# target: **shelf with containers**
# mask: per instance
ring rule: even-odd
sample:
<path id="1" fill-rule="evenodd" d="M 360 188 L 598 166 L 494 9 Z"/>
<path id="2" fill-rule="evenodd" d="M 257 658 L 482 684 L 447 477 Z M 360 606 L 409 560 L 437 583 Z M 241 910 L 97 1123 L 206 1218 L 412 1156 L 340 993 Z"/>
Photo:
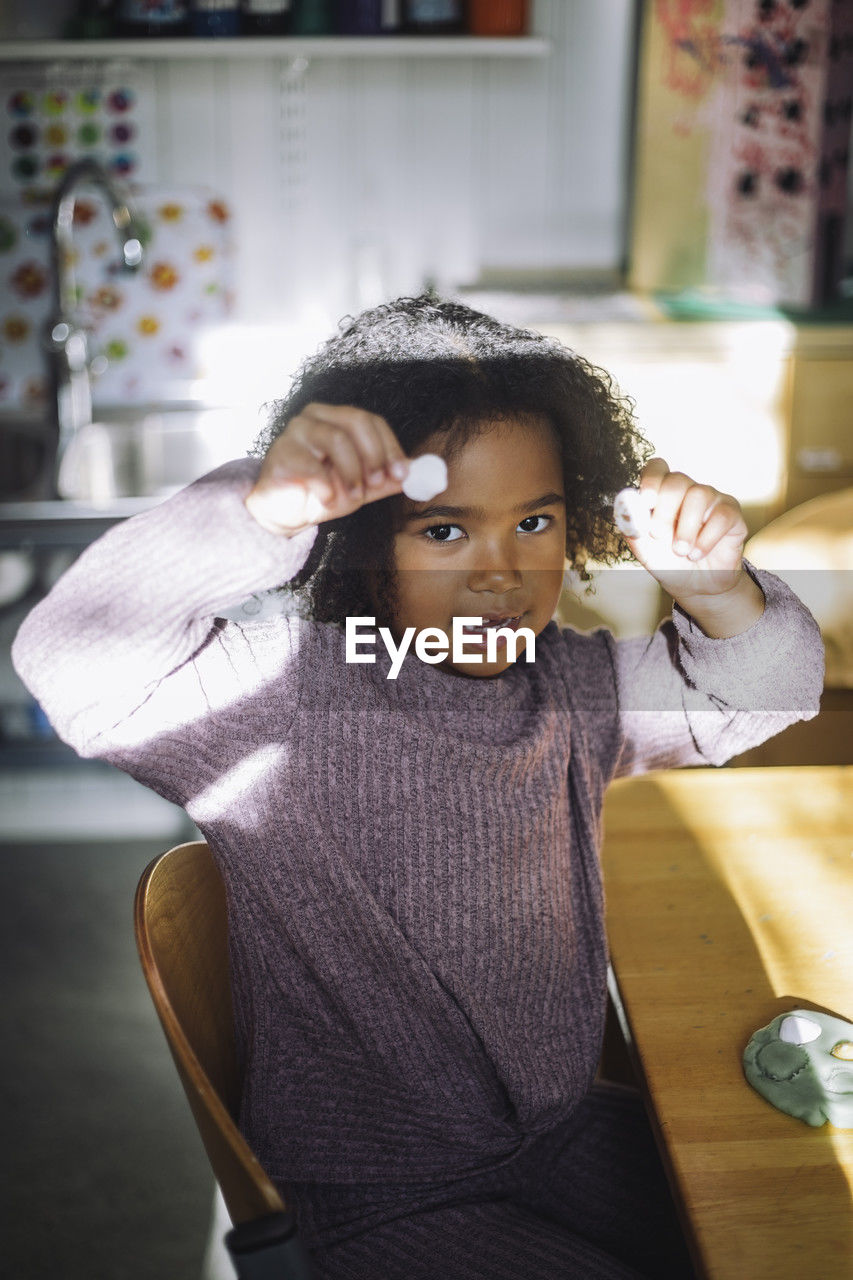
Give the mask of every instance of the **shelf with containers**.
<path id="1" fill-rule="evenodd" d="M 517 37 L 456 35 L 440 36 L 407 35 L 403 36 L 229 37 L 208 38 L 192 37 L 146 39 L 60 40 L 0 40 L 0 63 L 67 61 L 272 58 L 281 59 L 354 58 L 542 58 L 549 54 L 552 45 L 548 39 L 530 36 Z"/>

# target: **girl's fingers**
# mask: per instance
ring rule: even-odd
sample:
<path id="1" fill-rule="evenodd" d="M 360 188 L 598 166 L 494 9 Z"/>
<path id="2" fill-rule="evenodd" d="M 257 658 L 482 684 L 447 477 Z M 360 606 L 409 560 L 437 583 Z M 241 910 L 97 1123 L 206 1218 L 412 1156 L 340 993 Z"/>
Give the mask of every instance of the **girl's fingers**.
<path id="1" fill-rule="evenodd" d="M 695 538 L 692 547 L 687 554 L 689 560 L 699 562 L 719 545 L 724 539 L 736 546 L 742 546 L 746 538 L 748 530 L 739 505 L 736 500 L 726 495 L 720 495 L 720 500 L 713 508 Z"/>
<path id="2" fill-rule="evenodd" d="M 269 453 L 257 481 L 246 500 L 246 506 L 252 516 L 264 527 L 275 533 L 288 533 L 330 517 L 341 500 L 340 488 L 321 461 L 296 441 L 290 441 L 285 451 L 278 451 L 274 458 Z"/>
<path id="3" fill-rule="evenodd" d="M 324 429 L 337 431 L 349 441 L 358 456 L 362 483 L 365 488 L 383 488 L 388 477 L 402 479 L 407 469 L 405 456 L 391 428 L 381 416 L 350 406 L 339 406 L 311 403 L 302 414 L 307 430 L 313 442 L 322 447 Z"/>
<path id="4" fill-rule="evenodd" d="M 256 488 L 271 491 L 284 485 L 295 483 L 310 486 L 324 502 L 331 503 L 335 496 L 334 478 L 325 464 L 312 450 L 297 440 L 279 438 L 275 447 L 268 452 L 261 469 Z"/>
<path id="5" fill-rule="evenodd" d="M 312 454 L 316 460 L 326 465 L 338 477 L 349 494 L 356 499 L 363 499 L 366 483 L 365 469 L 360 451 L 347 431 L 336 424 L 313 418 L 308 429 L 303 428 L 296 437 Z"/>
<path id="6" fill-rule="evenodd" d="M 659 502 L 661 490 L 664 482 L 670 474 L 669 466 L 663 458 L 656 456 L 648 461 L 641 472 L 638 486 L 642 495 L 649 495 L 648 506 L 654 514 Z M 654 523 L 652 518 L 647 532 L 651 533 Z"/>
<path id="7" fill-rule="evenodd" d="M 645 465 L 641 473 L 639 484 L 639 488 L 644 491 L 657 492 L 666 476 L 670 474 L 669 466 L 663 458 L 654 455 Z"/>
<path id="8" fill-rule="evenodd" d="M 691 483 L 684 494 L 675 518 L 672 534 L 672 547 L 676 554 L 687 555 L 694 546 L 697 536 L 722 496 L 710 486 Z"/>
<path id="9" fill-rule="evenodd" d="M 653 457 L 643 469 L 639 483 L 641 491 L 653 493 L 654 505 L 647 536 L 669 547 L 677 555 L 696 562 L 704 558 L 725 538 L 734 545 L 745 540 L 747 529 L 740 506 L 735 498 L 708 485 L 697 484 L 684 473 L 671 471 L 663 458 Z"/>
<path id="10" fill-rule="evenodd" d="M 649 530 L 650 537 L 660 541 L 671 542 L 676 521 L 685 496 L 693 481 L 680 472 L 668 472 L 659 484 Z M 646 487 L 643 481 L 642 488 Z"/>
<path id="11" fill-rule="evenodd" d="M 364 503 L 400 493 L 401 481 L 408 471 L 408 462 L 395 436 L 383 418 L 351 406 L 334 406 L 312 403 L 294 417 L 272 444 L 263 461 L 258 479 L 246 502 L 251 513 L 264 527 L 287 534 L 308 525 L 348 515 Z"/>

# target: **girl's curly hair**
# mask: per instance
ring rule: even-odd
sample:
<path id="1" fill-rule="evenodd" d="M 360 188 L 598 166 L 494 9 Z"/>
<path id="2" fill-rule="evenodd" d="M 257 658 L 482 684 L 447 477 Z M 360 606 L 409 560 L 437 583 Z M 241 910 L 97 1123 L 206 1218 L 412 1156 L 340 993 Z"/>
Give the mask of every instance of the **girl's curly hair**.
<path id="1" fill-rule="evenodd" d="M 413 298 L 402 298 L 342 321 L 339 331 L 299 368 L 287 397 L 275 404 L 268 425 L 255 443 L 254 453 L 262 456 L 289 422 L 311 402 L 353 405 L 386 418 L 407 456 L 415 456 L 435 433 L 447 436 L 438 448 L 449 460 L 487 421 L 546 420 L 559 440 L 562 455 L 567 515 L 567 565 L 588 581 L 587 561 L 610 564 L 627 558 L 628 550 L 607 516 L 614 492 L 637 481 L 642 464 L 652 452 L 633 420 L 633 402 L 619 394 L 608 375 L 552 339 L 499 322 L 463 305 L 426 294 Z M 378 605 L 387 618 L 394 592 L 393 541 L 402 513 L 402 497 L 394 496 L 367 504 L 346 517 L 321 524 L 310 558 L 291 586 L 307 598 L 308 612 L 319 621 L 343 623 L 347 616 L 373 614 Z"/>

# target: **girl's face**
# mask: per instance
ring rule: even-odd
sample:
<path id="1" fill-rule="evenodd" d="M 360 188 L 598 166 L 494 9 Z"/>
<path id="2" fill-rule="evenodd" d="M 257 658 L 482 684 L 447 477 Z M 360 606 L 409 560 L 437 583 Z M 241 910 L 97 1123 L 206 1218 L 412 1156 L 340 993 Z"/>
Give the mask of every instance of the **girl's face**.
<path id="1" fill-rule="evenodd" d="M 393 542 L 397 602 L 390 629 L 398 639 L 407 627 L 441 629 L 452 641 L 453 619 L 458 616 L 482 617 L 489 622 L 529 627 L 537 636 L 552 618 L 561 589 L 565 555 L 566 527 L 564 489 L 560 448 L 547 422 L 524 421 L 487 423 L 449 463 L 449 487 L 427 504 L 406 500 L 403 523 Z M 452 653 L 441 665 L 452 672 L 475 677 L 497 676 L 511 664 L 504 640 L 498 642 L 496 662 L 488 663 L 482 642 L 483 662 L 452 662 Z M 442 437 L 438 435 L 425 443 L 423 452 L 440 452 Z M 473 651 L 476 640 L 465 647 Z"/>

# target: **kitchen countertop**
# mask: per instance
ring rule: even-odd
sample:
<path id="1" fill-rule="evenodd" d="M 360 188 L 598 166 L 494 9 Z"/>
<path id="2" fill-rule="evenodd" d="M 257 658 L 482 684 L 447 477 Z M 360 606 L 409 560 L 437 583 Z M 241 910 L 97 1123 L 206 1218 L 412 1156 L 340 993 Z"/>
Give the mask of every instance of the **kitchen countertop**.
<path id="1" fill-rule="evenodd" d="M 106 504 L 93 505 L 62 499 L 0 503 L 0 550 L 55 546 L 84 547 L 117 522 L 149 509 L 162 501 L 163 497 L 127 497 L 114 499 Z"/>

